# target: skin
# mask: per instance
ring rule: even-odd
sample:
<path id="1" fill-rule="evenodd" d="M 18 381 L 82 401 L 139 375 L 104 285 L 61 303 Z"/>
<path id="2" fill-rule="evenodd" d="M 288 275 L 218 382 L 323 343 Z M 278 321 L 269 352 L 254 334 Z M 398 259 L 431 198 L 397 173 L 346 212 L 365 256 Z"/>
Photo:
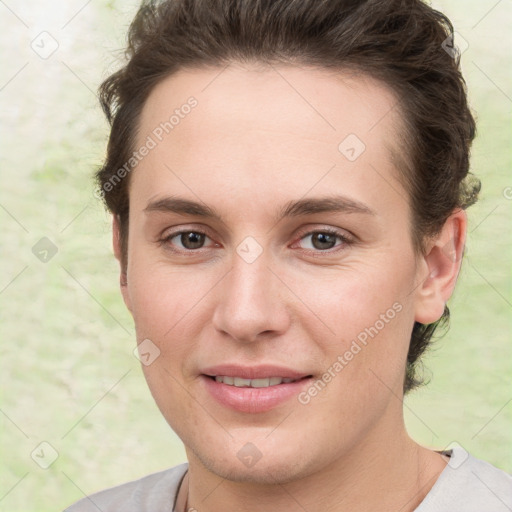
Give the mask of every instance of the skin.
<path id="1" fill-rule="evenodd" d="M 411 212 L 407 194 L 400 183 L 390 150 L 401 152 L 397 142 L 401 127 L 395 96 L 387 87 L 365 76 L 308 68 L 231 63 L 228 68 L 184 69 L 160 82 L 149 95 L 141 115 L 138 145 L 175 109 L 194 96 L 199 103 L 137 166 L 130 178 L 130 209 L 127 266 L 120 290 L 135 322 L 138 343 L 149 337 L 162 353 L 151 365 L 143 367 L 148 385 L 165 418 L 185 444 L 189 462 L 189 506 L 203 512 L 223 510 L 259 511 L 415 510 L 447 463 L 442 456 L 415 443 L 406 433 L 403 417 L 402 390 L 407 352 L 413 321 L 429 323 L 438 319 L 455 286 L 465 239 L 466 217 L 463 211 L 454 211 L 437 238 L 428 241 L 424 255 L 414 252 L 411 235 Z M 320 378 L 365 328 L 370 327 L 396 302 L 402 309 L 306 406 L 293 398 L 268 412 L 253 414 L 235 411 L 212 400 L 199 376 L 203 367 L 230 362 L 248 366 L 265 363 L 282 365 Z M 364 204 L 375 213 L 328 212 L 278 219 L 279 210 L 289 201 L 335 194 Z M 145 209 L 150 202 L 172 195 L 209 205 L 220 213 L 222 220 Z M 352 163 L 337 148 L 351 132 L 363 141 L 367 149 Z M 186 249 L 180 236 L 160 241 L 179 229 L 207 232 L 202 249 Z M 257 241 L 263 252 L 250 264 L 237 254 L 237 246 L 249 235 Z M 351 238 L 351 244 L 335 237 L 326 251 L 310 233 L 327 227 Z M 250 441 L 262 455 L 252 468 L 241 463 L 236 453 Z M 121 262 L 118 224 L 114 218 L 114 252 Z"/>

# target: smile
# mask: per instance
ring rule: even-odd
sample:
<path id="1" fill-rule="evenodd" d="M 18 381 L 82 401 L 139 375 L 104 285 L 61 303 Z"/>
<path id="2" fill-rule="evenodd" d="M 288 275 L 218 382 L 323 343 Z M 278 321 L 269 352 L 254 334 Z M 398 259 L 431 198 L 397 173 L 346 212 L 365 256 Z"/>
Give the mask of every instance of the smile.
<path id="1" fill-rule="evenodd" d="M 221 383 L 232 386 L 239 387 L 245 387 L 262 388 L 274 386 L 279 385 L 283 383 L 290 383 L 300 379 L 295 379 L 280 377 L 275 377 L 252 379 L 248 379 L 240 377 L 224 376 L 215 376 L 215 381 Z"/>
<path id="2" fill-rule="evenodd" d="M 312 380 L 312 375 L 302 376 L 298 375 L 286 377 L 277 376 L 269 377 L 260 376 L 252 379 L 237 376 L 213 375 L 202 374 L 201 381 L 207 394 L 216 401 L 219 405 L 238 412 L 254 414 L 267 412 L 288 402 L 305 390 Z"/>

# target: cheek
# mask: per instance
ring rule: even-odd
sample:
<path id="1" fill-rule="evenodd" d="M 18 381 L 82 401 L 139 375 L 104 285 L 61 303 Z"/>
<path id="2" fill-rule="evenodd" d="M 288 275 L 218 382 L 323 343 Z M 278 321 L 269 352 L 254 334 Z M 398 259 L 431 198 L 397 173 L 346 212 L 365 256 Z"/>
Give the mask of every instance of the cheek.
<path id="1" fill-rule="evenodd" d="M 392 272 L 390 264 L 388 270 L 374 268 L 365 272 L 340 272 L 340 277 L 314 281 L 317 286 L 307 286 L 304 276 L 295 278 L 304 280 L 302 289 L 309 290 L 303 294 L 303 302 L 311 305 L 318 319 L 309 314 L 310 322 L 306 327 L 311 337 L 322 349 L 325 359 L 325 380 L 336 380 L 340 388 L 350 387 L 357 393 L 371 393 L 387 385 L 397 392 L 401 390 L 411 332 L 414 321 L 414 311 L 410 290 L 414 269 L 402 266 L 399 272 Z"/>
<path id="2" fill-rule="evenodd" d="M 161 412 L 167 419 L 176 417 L 188 419 L 193 408 L 189 395 L 184 389 L 190 385 L 190 365 L 194 358 L 201 327 L 206 320 L 205 313 L 202 299 L 209 288 L 204 280 L 183 271 L 170 271 L 168 266 L 157 267 L 153 266 L 134 265 L 130 288 L 137 339 L 139 343 L 148 338 L 158 347 L 159 354 L 152 364 L 142 367 L 148 386 Z M 171 423 L 172 429 L 177 426 Z M 189 421 L 197 421 L 193 417 Z"/>
<path id="3" fill-rule="evenodd" d="M 179 367 L 173 366 L 173 360 L 164 354 L 148 366 L 143 366 L 143 371 L 148 387 L 159 410 L 170 426 L 178 435 L 182 439 L 187 439 L 191 432 L 200 431 L 211 418 L 208 413 L 208 403 L 201 403 L 192 390 L 189 382 L 184 381 Z M 175 353 L 174 358 L 179 359 L 183 356 Z"/>
<path id="4" fill-rule="evenodd" d="M 292 283 L 293 287 L 304 306 L 304 312 L 308 307 L 311 315 L 315 319 L 311 324 L 311 328 L 317 326 L 331 332 L 331 336 L 324 339 L 334 348 L 343 340 L 354 339 L 360 336 L 363 341 L 371 335 L 384 334 L 396 328 L 404 318 L 409 316 L 403 313 L 411 300 L 410 295 L 413 271 L 402 268 L 400 272 L 391 272 L 391 261 L 388 266 L 384 265 L 372 267 L 331 269 L 327 272 L 318 272 L 314 275 L 307 275 L 298 271 L 287 276 L 286 282 Z"/>
<path id="5" fill-rule="evenodd" d="M 345 321 L 347 335 L 338 341 L 337 345 L 332 344 L 323 352 L 327 355 L 324 372 L 299 399 L 306 411 L 313 411 L 317 422 L 330 425 L 331 431 L 338 432 L 340 446 L 347 439 L 363 438 L 386 412 L 401 408 L 400 397 L 402 393 L 408 344 L 411 311 L 407 311 L 395 303 L 395 309 L 383 309 L 382 314 L 387 315 L 388 324 L 383 320 L 375 320 L 373 316 L 357 319 L 363 327 L 356 327 L 356 322 Z"/>
<path id="6" fill-rule="evenodd" d="M 128 289 L 132 306 L 132 311 L 138 334 L 145 336 L 151 335 L 163 343 L 167 339 L 174 339 L 176 332 L 184 329 L 201 308 L 205 298 L 215 282 L 209 279 L 209 272 L 194 271 L 190 268 L 173 268 L 164 262 L 145 261 L 135 255 L 132 259 L 132 265 L 129 271 Z"/>

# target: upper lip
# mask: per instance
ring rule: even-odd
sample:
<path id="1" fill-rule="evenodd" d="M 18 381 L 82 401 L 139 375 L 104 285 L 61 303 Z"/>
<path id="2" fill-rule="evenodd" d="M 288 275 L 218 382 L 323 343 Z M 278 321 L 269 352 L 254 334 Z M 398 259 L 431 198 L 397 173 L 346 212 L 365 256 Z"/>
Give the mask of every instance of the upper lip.
<path id="1" fill-rule="evenodd" d="M 222 376 L 239 377 L 247 379 L 255 379 L 275 377 L 281 377 L 285 378 L 298 379 L 309 376 L 310 374 L 281 366 L 273 365 L 243 366 L 235 364 L 223 364 L 202 369 L 201 373 L 210 376 Z"/>

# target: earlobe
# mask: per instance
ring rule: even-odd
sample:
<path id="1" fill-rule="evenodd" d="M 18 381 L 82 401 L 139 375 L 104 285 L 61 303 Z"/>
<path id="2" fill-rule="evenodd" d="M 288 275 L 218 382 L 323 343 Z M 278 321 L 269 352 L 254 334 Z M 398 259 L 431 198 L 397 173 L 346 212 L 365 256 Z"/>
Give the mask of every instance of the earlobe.
<path id="1" fill-rule="evenodd" d="M 415 321 L 426 324 L 435 322 L 442 316 L 445 306 L 455 287 L 461 264 L 464 251 L 467 223 L 467 217 L 465 212 L 459 209 L 452 213 L 445 223 L 441 231 L 437 237 L 429 242 L 426 252 L 421 258 L 421 263 L 419 267 L 418 278 L 421 282 L 416 291 L 416 298 Z"/>
<path id="2" fill-rule="evenodd" d="M 113 219 L 112 230 L 113 250 L 114 254 L 120 265 L 120 287 L 124 302 L 128 309 L 131 311 L 131 301 L 129 295 L 128 288 L 127 273 L 126 262 L 123 261 L 122 246 L 120 232 L 120 223 L 118 216 L 114 214 Z"/>

